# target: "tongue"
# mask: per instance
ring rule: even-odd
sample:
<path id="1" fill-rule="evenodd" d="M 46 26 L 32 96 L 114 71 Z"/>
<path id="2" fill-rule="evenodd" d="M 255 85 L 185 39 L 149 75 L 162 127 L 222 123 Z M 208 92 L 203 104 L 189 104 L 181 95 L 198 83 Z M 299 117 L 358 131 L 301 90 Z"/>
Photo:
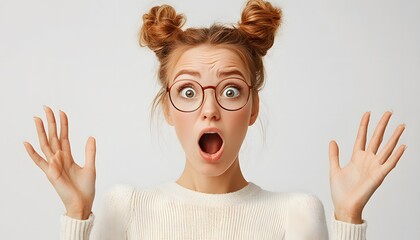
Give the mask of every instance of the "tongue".
<path id="1" fill-rule="evenodd" d="M 204 134 L 201 138 L 199 142 L 200 146 L 202 150 L 203 151 L 210 154 L 214 154 L 215 153 L 221 148 L 222 144 L 222 140 L 218 134 L 214 133 L 210 134 Z"/>

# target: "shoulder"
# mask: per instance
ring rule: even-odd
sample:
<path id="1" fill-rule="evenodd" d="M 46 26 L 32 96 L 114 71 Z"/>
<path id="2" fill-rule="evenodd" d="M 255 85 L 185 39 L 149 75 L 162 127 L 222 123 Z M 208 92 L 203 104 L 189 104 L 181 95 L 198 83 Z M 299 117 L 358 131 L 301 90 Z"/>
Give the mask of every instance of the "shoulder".
<path id="1" fill-rule="evenodd" d="M 327 239 L 327 231 L 325 215 L 324 208 L 322 203 L 317 196 L 307 193 L 288 193 L 287 228 L 290 235 L 315 236 L 320 236 L 319 239 Z"/>
<path id="2" fill-rule="evenodd" d="M 317 196 L 309 193 L 299 192 L 276 192 L 262 189 L 258 194 L 258 198 L 275 203 L 278 203 L 285 206 L 290 209 L 302 209 L 307 210 L 308 208 L 317 209 L 321 209 L 323 212 L 323 205 Z"/>
<path id="3" fill-rule="evenodd" d="M 300 192 L 275 192 L 266 190 L 262 190 L 258 195 L 259 199 L 268 202 L 282 206 L 287 208 L 288 212 L 303 213 L 311 213 L 311 215 L 316 212 L 324 215 L 324 208 L 322 203 L 316 195 L 308 193 Z"/>
<path id="4" fill-rule="evenodd" d="M 325 216 L 324 207 L 322 203 L 317 196 L 307 193 L 288 193 L 288 201 L 287 205 L 289 214 L 289 218 L 295 218 L 304 220 L 305 219 L 309 220 L 309 219 L 317 221 L 325 221 Z"/>
<path id="5" fill-rule="evenodd" d="M 114 185 L 107 191 L 106 196 L 109 197 L 115 198 L 126 197 L 129 195 L 131 195 L 135 189 L 134 187 L 126 184 L 116 184 L 118 185 Z"/>
<path id="6" fill-rule="evenodd" d="M 138 188 L 127 184 L 118 184 L 113 186 L 105 193 L 105 204 L 113 206 L 119 210 L 128 210 L 133 208 L 133 205 L 137 205 L 140 203 L 145 203 L 148 201 L 155 201 L 157 197 L 158 199 L 161 198 L 161 192 L 159 186 Z"/>
<path id="7" fill-rule="evenodd" d="M 132 198 L 135 188 L 131 186 L 127 185 L 118 184 L 113 186 L 107 190 L 104 194 L 104 200 L 102 203 L 101 210 L 98 215 L 98 222 L 94 224 L 98 226 L 94 228 L 94 236 L 100 236 L 98 239 L 120 239 L 120 237 L 113 237 L 116 236 L 122 236 L 131 220 L 132 210 Z M 110 236 L 101 236 L 104 233 Z"/>
<path id="8" fill-rule="evenodd" d="M 105 196 L 105 201 L 109 204 L 113 203 L 118 205 L 119 203 L 124 202 L 130 201 L 135 190 L 136 189 L 132 186 L 123 184 L 113 185 L 106 193 Z"/>
<path id="9" fill-rule="evenodd" d="M 327 233 L 325 214 L 323 204 L 317 196 L 313 194 L 301 192 L 275 192 L 264 190 L 260 194 L 261 198 L 265 199 L 265 203 L 270 202 L 270 206 L 274 206 L 285 220 L 286 226 L 285 225 L 286 231 L 289 237 L 294 236 L 290 239 L 296 239 L 294 237 L 307 235 L 320 236 L 320 239 L 326 239 Z M 306 237 L 301 239 L 307 239 Z"/>
<path id="10" fill-rule="evenodd" d="M 133 196 L 136 190 L 133 186 L 122 184 L 112 186 L 105 194 L 104 199 L 104 210 L 110 213 L 108 214 L 119 215 L 122 217 L 127 217 L 130 213 L 132 204 Z"/>
<path id="11" fill-rule="evenodd" d="M 314 195 L 309 193 L 296 192 L 292 192 L 287 194 L 288 204 L 289 208 L 294 209 L 301 209 L 307 210 L 309 209 L 320 210 L 324 211 L 322 203 L 317 196 Z"/>

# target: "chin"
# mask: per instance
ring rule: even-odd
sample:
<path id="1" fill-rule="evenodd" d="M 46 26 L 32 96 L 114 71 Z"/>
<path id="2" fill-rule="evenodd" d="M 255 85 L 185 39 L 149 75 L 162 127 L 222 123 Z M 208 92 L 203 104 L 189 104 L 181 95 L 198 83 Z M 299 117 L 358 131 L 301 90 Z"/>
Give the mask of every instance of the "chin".
<path id="1" fill-rule="evenodd" d="M 227 160 L 222 157 L 215 163 L 210 163 L 205 160 L 200 158 L 200 160 L 199 161 L 192 164 L 193 165 L 193 169 L 198 173 L 205 176 L 212 177 L 217 177 L 223 175 L 233 164 L 235 160 L 231 160 L 229 161 Z"/>

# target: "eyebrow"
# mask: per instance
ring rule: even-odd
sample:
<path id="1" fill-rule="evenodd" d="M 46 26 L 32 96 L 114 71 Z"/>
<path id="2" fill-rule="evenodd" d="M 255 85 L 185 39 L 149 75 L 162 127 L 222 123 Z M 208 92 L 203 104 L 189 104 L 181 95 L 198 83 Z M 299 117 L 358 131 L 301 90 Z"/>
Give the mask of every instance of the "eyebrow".
<path id="1" fill-rule="evenodd" d="M 241 71 L 237 70 L 238 69 L 235 69 L 231 70 L 225 70 L 227 71 L 222 70 L 217 72 L 217 74 L 218 78 L 223 77 L 234 75 L 238 75 L 242 77 L 245 80 L 246 79 Z"/>
<path id="2" fill-rule="evenodd" d="M 183 69 L 185 70 L 181 70 L 175 75 L 174 79 L 178 78 L 178 76 L 185 74 L 194 76 L 200 78 L 201 78 L 201 76 L 199 72 L 191 70 L 189 70 Z"/>

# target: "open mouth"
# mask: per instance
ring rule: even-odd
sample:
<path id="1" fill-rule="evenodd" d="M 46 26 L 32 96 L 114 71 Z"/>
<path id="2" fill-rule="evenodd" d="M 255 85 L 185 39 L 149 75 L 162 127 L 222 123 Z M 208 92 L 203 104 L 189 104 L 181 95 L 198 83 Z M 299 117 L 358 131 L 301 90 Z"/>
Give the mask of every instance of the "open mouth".
<path id="1" fill-rule="evenodd" d="M 200 137 L 199 144 L 200 147 L 203 152 L 209 154 L 214 154 L 218 152 L 221 148 L 223 144 L 223 140 L 222 139 L 218 133 L 213 132 L 211 133 L 205 133 Z"/>

